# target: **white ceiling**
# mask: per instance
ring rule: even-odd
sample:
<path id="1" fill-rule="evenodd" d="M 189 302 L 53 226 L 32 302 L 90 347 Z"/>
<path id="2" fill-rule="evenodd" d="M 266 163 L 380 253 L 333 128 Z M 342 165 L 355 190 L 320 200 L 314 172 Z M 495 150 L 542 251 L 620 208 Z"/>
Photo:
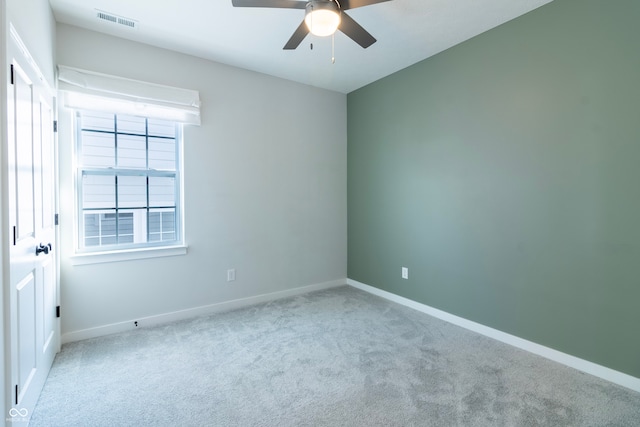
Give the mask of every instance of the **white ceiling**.
<path id="1" fill-rule="evenodd" d="M 348 93 L 455 45 L 547 3 L 553 0 L 395 0 L 350 10 L 346 12 L 376 38 L 377 42 L 366 50 L 341 33 L 335 33 L 335 65 L 331 61 L 331 38 L 320 38 L 309 35 L 295 51 L 281 49 L 304 18 L 304 10 L 288 9 L 234 8 L 230 0 L 49 0 L 57 21 L 173 50 L 227 64 L 343 93 Z M 97 10 L 138 21 L 135 29 L 97 19 Z"/>

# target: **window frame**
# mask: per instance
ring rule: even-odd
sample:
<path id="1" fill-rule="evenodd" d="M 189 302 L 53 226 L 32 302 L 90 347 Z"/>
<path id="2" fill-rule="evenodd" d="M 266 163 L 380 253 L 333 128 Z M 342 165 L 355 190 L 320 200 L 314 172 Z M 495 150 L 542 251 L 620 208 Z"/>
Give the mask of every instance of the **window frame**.
<path id="1" fill-rule="evenodd" d="M 183 124 L 172 120 L 164 120 L 175 125 L 175 171 L 171 170 L 150 169 L 147 163 L 146 168 L 92 167 L 83 167 L 82 163 L 83 153 L 82 122 L 81 117 L 83 113 L 94 114 L 105 114 L 98 111 L 84 110 L 73 110 L 73 122 L 75 139 L 74 148 L 74 169 L 75 179 L 74 198 L 76 206 L 75 213 L 75 235 L 74 240 L 75 256 L 72 261 L 73 265 L 106 262 L 186 254 L 186 248 L 184 240 L 183 165 Z M 175 240 L 167 241 L 156 241 L 140 243 L 123 243 L 111 245 L 86 246 L 85 241 L 84 219 L 86 211 L 83 207 L 83 176 L 124 176 L 169 177 L 174 179 L 175 206 L 170 207 L 175 209 Z M 132 212 L 136 209 L 125 207 L 120 208 L 116 205 L 114 209 L 95 210 L 97 214 L 108 210 L 117 216 L 119 211 Z M 147 213 L 157 208 L 149 205 L 148 196 L 146 206 L 135 208 L 144 209 Z M 111 112 L 116 124 L 119 116 L 130 116 L 130 114 L 119 114 L 115 112 Z M 120 133 L 115 126 L 112 134 L 117 138 L 116 134 L 131 135 L 127 132 Z M 147 138 L 157 136 L 149 135 L 148 129 L 143 136 Z M 154 117 L 136 116 L 148 120 Z M 148 144 L 145 150 L 148 160 Z M 145 232 L 149 235 L 149 224 Z M 147 190 L 149 185 L 147 180 Z"/>

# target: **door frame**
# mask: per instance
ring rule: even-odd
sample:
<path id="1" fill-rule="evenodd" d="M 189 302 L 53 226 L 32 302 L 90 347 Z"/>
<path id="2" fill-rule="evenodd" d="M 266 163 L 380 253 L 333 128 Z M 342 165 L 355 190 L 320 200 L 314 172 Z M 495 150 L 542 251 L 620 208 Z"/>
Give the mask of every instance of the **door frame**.
<path id="1" fill-rule="evenodd" d="M 5 0 L 0 0 L 0 123 L 0 186 L 1 190 L 0 207 L 0 225 L 2 232 L 0 232 L 1 239 L 0 244 L 0 281 L 3 285 L 0 291 L 0 328 L 3 333 L 3 338 L 0 342 L 0 364 L 2 368 L 0 372 L 0 378 L 2 382 L 0 389 L 0 425 L 7 425 L 9 397 L 9 386 L 6 379 L 10 377 L 11 367 L 8 362 L 9 359 L 7 355 L 10 350 L 7 346 L 7 328 L 8 324 L 5 320 L 7 297 L 9 290 L 5 288 L 4 284 L 9 282 L 9 239 L 5 234 L 9 228 L 8 217 L 6 213 L 8 209 L 7 178 L 8 171 L 6 160 L 8 145 L 7 136 L 7 86 L 8 82 L 7 57 L 8 34 L 7 27 L 7 9 Z"/>

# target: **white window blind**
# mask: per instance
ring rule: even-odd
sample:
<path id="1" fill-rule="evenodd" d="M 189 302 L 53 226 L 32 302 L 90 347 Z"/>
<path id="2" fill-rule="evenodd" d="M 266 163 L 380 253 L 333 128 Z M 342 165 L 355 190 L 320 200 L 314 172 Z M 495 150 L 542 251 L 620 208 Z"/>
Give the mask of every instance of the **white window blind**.
<path id="1" fill-rule="evenodd" d="M 59 89 L 62 93 L 64 106 L 72 109 L 97 111 L 138 116 L 168 120 L 185 124 L 200 125 L 200 100 L 198 91 L 156 84 L 59 65 L 58 70 Z"/>

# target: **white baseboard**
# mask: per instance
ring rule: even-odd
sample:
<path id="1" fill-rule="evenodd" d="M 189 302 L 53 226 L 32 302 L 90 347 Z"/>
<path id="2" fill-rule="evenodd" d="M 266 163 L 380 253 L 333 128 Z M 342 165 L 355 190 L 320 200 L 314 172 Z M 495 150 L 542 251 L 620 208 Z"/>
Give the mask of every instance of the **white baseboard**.
<path id="1" fill-rule="evenodd" d="M 203 306 L 157 315 L 146 317 L 75 331 L 73 331 L 62 334 L 61 339 L 63 344 L 135 329 L 135 321 L 139 327 L 152 326 L 205 315 L 232 310 L 256 304 L 321 290 L 328 289 L 334 287 L 347 285 L 346 278 L 286 290 L 239 299 Z"/>
<path id="2" fill-rule="evenodd" d="M 640 379 L 629 375 L 550 348 L 489 327 L 423 304 L 365 284 L 351 279 L 347 279 L 347 284 L 356 288 L 422 312 L 453 324 L 513 346 L 592 375 L 633 390 L 640 393 Z"/>

